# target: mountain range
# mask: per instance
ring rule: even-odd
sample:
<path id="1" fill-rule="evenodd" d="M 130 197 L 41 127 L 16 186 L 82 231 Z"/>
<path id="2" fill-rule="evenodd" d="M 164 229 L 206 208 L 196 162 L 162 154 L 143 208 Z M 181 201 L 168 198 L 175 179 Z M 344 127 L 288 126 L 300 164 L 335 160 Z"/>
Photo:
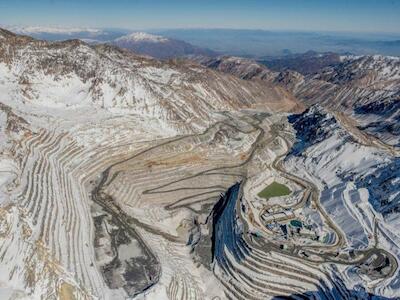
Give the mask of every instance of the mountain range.
<path id="1" fill-rule="evenodd" d="M 161 36 L 143 32 L 132 32 L 128 30 L 116 29 L 73 28 L 51 27 L 9 27 L 9 30 L 16 33 L 29 36 L 40 39 L 52 41 L 59 41 L 71 39 L 78 39 L 91 44 L 109 44 L 130 50 L 138 54 L 146 55 L 160 59 L 168 59 L 186 56 L 187 55 L 194 55 L 217 56 L 216 52 L 208 49 L 194 46 L 182 40 L 168 38 Z"/>
<path id="2" fill-rule="evenodd" d="M 342 55 L 352 54 L 357 55 L 369 55 L 378 54 L 400 56 L 399 44 L 400 36 L 395 34 L 371 33 L 323 32 L 279 31 L 230 29 L 165 29 L 163 30 L 145 30 L 144 33 L 163 37 L 170 40 L 171 44 L 167 49 L 167 53 L 171 53 L 172 48 L 176 42 L 177 54 L 187 53 L 193 46 L 196 50 L 194 54 L 199 54 L 199 51 L 212 51 L 220 54 L 246 57 L 260 60 L 274 58 L 290 59 L 291 55 L 295 55 L 314 51 L 320 53 L 336 53 Z M 134 30 L 114 28 L 109 29 L 89 28 L 78 28 L 27 26 L 7 26 L 6 28 L 13 32 L 31 36 L 35 38 L 53 41 L 71 39 L 81 39 L 87 42 L 100 43 L 111 42 L 121 37 L 137 33 L 143 33 L 143 30 Z M 149 44 L 144 49 L 149 50 Z M 152 46 L 161 47 L 161 45 L 154 45 Z M 136 45 L 136 49 L 141 49 Z"/>

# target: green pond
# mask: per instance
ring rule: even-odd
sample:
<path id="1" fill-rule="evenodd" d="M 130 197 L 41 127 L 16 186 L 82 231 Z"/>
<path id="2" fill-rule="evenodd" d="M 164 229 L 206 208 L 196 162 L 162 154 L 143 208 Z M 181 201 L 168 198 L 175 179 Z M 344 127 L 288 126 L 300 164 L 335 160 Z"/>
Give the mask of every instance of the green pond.
<path id="1" fill-rule="evenodd" d="M 258 195 L 260 197 L 267 199 L 274 197 L 283 196 L 289 195 L 291 192 L 291 190 L 285 185 L 275 182 L 273 182 L 261 191 Z"/>

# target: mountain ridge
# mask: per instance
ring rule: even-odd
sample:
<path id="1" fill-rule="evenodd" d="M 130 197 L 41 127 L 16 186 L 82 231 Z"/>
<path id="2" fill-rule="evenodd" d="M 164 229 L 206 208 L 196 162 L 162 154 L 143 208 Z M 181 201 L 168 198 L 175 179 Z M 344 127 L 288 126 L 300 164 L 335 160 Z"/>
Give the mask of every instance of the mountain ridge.
<path id="1" fill-rule="evenodd" d="M 210 109 L 218 110 L 242 107 L 263 106 L 268 109 L 268 104 L 278 109 L 281 101 L 283 110 L 287 104 L 290 111 L 300 105 L 282 89 L 273 85 L 267 86 L 240 80 L 199 66 L 176 61 L 164 62 L 138 55 L 111 45 L 97 45 L 91 46 L 79 40 L 72 40 L 56 42 L 50 42 L 35 40 L 29 37 L 17 36 L 8 31 L 0 31 L 4 41 L 0 47 L 0 55 L 1 61 L 11 67 L 15 66 L 12 62 L 18 60 L 22 62 L 14 72 L 16 81 L 25 83 L 20 95 L 30 100 L 40 97 L 41 101 L 48 96 L 39 97 L 43 90 L 35 90 L 33 83 L 39 80 L 46 80 L 55 87 L 54 96 L 58 105 L 65 105 L 65 101 L 56 94 L 62 91 L 61 78 L 65 78 L 68 83 L 76 89 L 83 89 L 85 93 L 80 92 L 80 97 L 84 101 L 73 105 L 82 105 L 89 100 L 109 109 L 133 109 L 134 112 L 157 116 L 159 111 L 163 119 L 172 121 L 189 119 L 194 118 L 198 113 L 204 120 L 208 118 Z M 167 102 L 167 97 L 176 100 Z M 112 68 L 115 75 L 108 73 Z M 220 87 L 227 84 L 225 88 Z"/>

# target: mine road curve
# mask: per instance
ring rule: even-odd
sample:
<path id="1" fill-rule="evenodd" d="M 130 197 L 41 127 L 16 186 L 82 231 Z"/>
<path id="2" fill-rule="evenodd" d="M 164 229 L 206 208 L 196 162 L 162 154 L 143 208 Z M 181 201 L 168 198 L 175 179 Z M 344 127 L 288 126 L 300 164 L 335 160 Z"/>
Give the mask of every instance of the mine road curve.
<path id="1" fill-rule="evenodd" d="M 333 253 L 328 253 L 335 249 L 343 248 L 346 244 L 344 234 L 332 220 L 322 207 L 320 201 L 320 192 L 315 184 L 286 171 L 283 166 L 282 161 L 287 156 L 290 151 L 290 147 L 287 147 L 288 148 L 287 152 L 277 157 L 273 162 L 272 167 L 279 172 L 286 178 L 296 183 L 310 191 L 310 195 L 305 194 L 300 202 L 295 204 L 293 208 L 295 209 L 303 207 L 305 205 L 308 198 L 310 196 L 320 214 L 324 217 L 327 224 L 335 233 L 338 238 L 337 242 L 333 245 L 319 246 L 306 246 L 296 245 L 293 251 L 297 251 L 304 249 L 313 254 L 319 257 L 326 263 L 333 263 L 345 265 L 359 265 L 367 261 L 372 255 L 383 253 L 390 259 L 391 272 L 385 277 L 389 277 L 393 276 L 398 267 L 397 261 L 392 254 L 383 249 L 378 248 L 376 241 L 371 248 L 357 251 L 358 259 L 354 259 L 350 261 L 342 260 L 335 258 Z M 259 247 L 247 238 L 246 241 L 263 251 L 269 248 L 275 249 L 275 251 L 280 252 L 281 251 L 278 246 L 270 242 L 264 245 L 268 248 Z M 240 201 L 237 201 L 237 207 L 236 209 L 244 225 L 248 228 L 246 222 L 241 214 Z M 312 252 L 308 250 L 313 248 L 320 249 L 328 248 L 329 252 L 324 253 Z M 284 137 L 275 132 L 271 132 L 273 137 L 281 137 L 288 146 L 291 144 Z M 316 261 L 305 257 L 301 257 L 302 259 L 319 264 L 322 262 L 320 261 Z M 256 128 L 265 134 L 264 129 L 257 125 L 251 124 Z M 289 253 L 284 254 L 299 258 L 297 254 Z M 242 193 L 243 189 L 241 187 L 238 199 L 242 198 Z M 255 145 L 252 150 L 255 152 L 259 145 Z M 375 240 L 377 240 L 377 231 L 374 230 Z M 242 183 L 242 187 L 245 183 L 246 177 Z M 257 140 L 256 143 L 261 141 Z"/>
<path id="2" fill-rule="evenodd" d="M 272 166 L 275 169 L 281 173 L 284 177 L 293 181 L 301 186 L 306 186 L 306 190 L 310 190 L 311 195 L 310 196 L 312 200 L 319 212 L 324 218 L 329 227 L 333 230 L 338 238 L 338 242 L 333 245 L 320 246 L 316 245 L 304 246 L 297 246 L 297 250 L 302 249 L 306 250 L 314 255 L 321 257 L 325 262 L 334 263 L 345 265 L 359 265 L 365 262 L 373 255 L 383 253 L 390 259 L 391 271 L 387 277 L 391 277 L 398 268 L 397 261 L 392 254 L 383 249 L 378 248 L 377 243 L 377 235 L 376 226 L 374 229 L 374 244 L 371 248 L 363 250 L 356 250 L 359 258 L 348 261 L 341 259 L 334 258 L 334 254 L 328 253 L 334 250 L 338 250 L 346 245 L 344 234 L 336 224 L 330 218 L 321 205 L 320 200 L 320 192 L 314 183 L 313 183 L 288 172 L 283 168 L 283 158 L 288 154 L 286 153 L 281 156 L 276 158 Z M 323 249 L 326 248 L 331 251 L 322 254 L 311 251 L 308 250 L 313 249 Z M 299 203 L 295 205 L 294 209 L 304 206 L 308 197 L 307 195 Z M 281 138 L 289 145 L 288 141 L 283 137 Z M 305 257 L 304 259 L 311 261 L 313 261 Z"/>
<path id="3" fill-rule="evenodd" d="M 290 151 L 289 143 L 284 137 L 280 137 L 285 141 L 288 151 L 284 154 L 276 158 L 272 164 L 272 168 L 276 170 L 284 177 L 289 180 L 290 180 L 304 188 L 304 194 L 301 201 L 293 206 L 293 210 L 304 207 L 308 199 L 310 199 L 316 207 L 318 211 L 323 217 L 328 226 L 334 231 L 337 237 L 336 243 L 332 245 L 316 246 L 318 248 L 332 248 L 337 249 L 343 247 L 345 244 L 345 238 L 343 233 L 331 219 L 322 207 L 319 200 L 320 191 L 318 189 L 315 184 L 288 172 L 287 172 L 283 166 L 283 160 L 287 155 Z"/>

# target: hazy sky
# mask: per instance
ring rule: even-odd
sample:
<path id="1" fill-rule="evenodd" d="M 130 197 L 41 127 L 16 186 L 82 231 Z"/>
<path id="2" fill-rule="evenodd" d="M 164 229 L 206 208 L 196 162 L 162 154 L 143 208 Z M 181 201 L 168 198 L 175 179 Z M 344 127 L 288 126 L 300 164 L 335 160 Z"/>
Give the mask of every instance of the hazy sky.
<path id="1" fill-rule="evenodd" d="M 8 25 L 77 26 L 107 28 L 113 27 L 132 29 L 178 28 L 237 28 L 287 30 L 335 31 L 393 32 L 400 33 L 400 0 L 271 0 L 163 0 L 115 0 L 111 1 L 101 0 L 0 0 L 0 23 Z"/>

